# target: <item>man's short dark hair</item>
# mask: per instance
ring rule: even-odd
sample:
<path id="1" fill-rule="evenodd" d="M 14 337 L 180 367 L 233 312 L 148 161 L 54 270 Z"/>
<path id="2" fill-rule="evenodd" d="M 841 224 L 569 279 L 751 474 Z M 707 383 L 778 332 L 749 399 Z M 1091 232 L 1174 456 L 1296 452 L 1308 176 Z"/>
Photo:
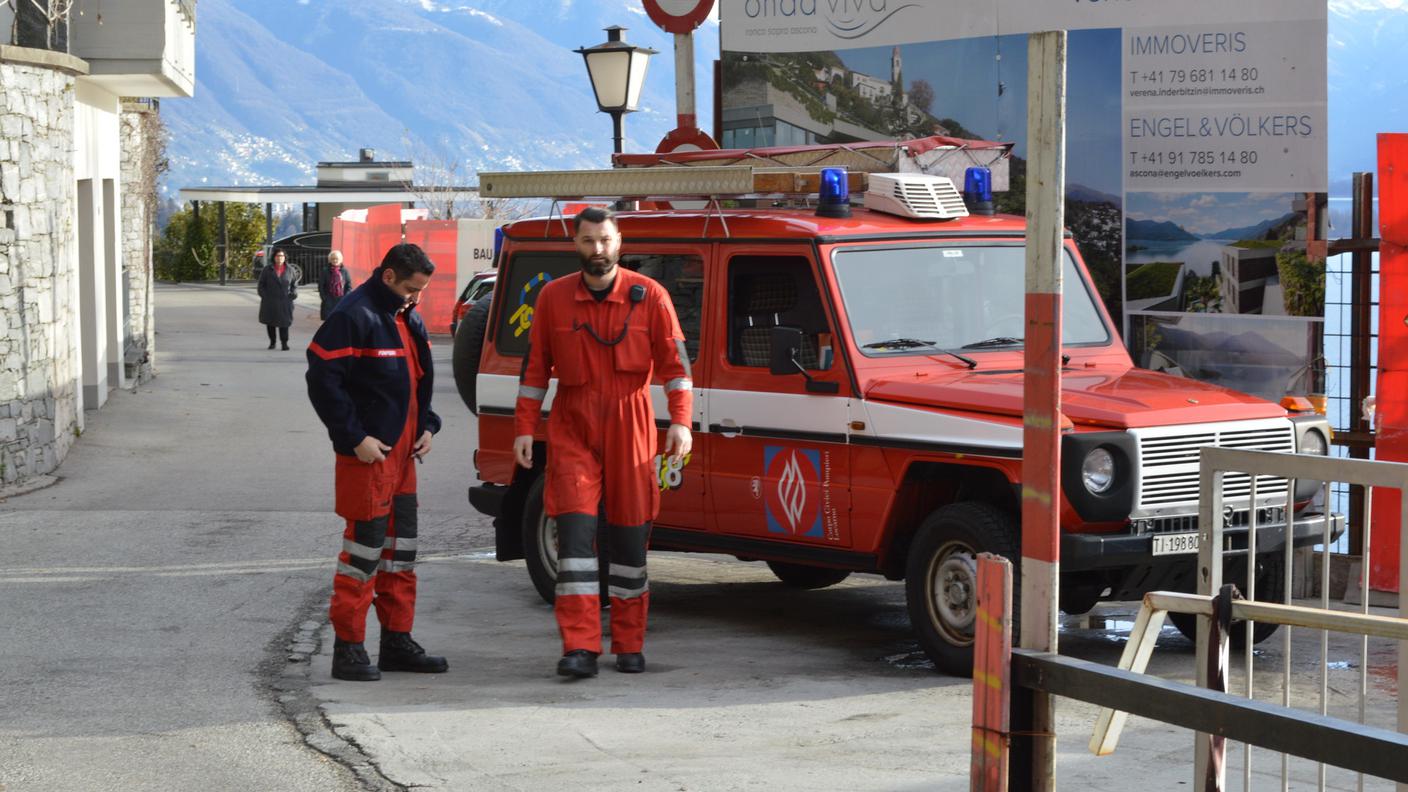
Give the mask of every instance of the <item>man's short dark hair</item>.
<path id="1" fill-rule="evenodd" d="M 574 216 L 574 233 L 580 230 L 581 225 L 585 222 L 599 224 L 610 221 L 617 226 L 615 213 L 606 208 L 592 206 L 583 209 Z"/>
<path id="2" fill-rule="evenodd" d="M 381 263 L 379 269 L 383 270 L 390 269 L 394 272 L 397 281 L 402 281 L 416 274 L 432 275 L 436 267 L 421 247 L 411 243 L 402 243 L 394 246 L 388 250 Z"/>

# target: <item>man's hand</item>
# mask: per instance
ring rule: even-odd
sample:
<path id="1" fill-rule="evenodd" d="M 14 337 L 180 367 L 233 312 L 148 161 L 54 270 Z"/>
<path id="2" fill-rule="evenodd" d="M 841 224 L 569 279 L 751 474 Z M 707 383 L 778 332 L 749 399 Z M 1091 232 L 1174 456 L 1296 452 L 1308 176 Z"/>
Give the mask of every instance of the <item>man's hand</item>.
<path id="1" fill-rule="evenodd" d="M 418 459 L 422 458 L 430 452 L 432 444 L 432 433 L 427 430 L 421 436 L 412 449 L 412 455 Z"/>
<path id="2" fill-rule="evenodd" d="M 378 439 L 368 435 L 357 445 L 354 451 L 358 459 L 363 463 L 370 464 L 384 461 L 386 452 L 390 452 L 391 448 Z"/>
<path id="3" fill-rule="evenodd" d="M 513 447 L 515 459 L 518 465 L 526 469 L 531 469 L 533 465 L 533 435 L 522 435 L 515 438 Z"/>
<path id="4" fill-rule="evenodd" d="M 678 464 L 685 455 L 689 454 L 692 448 L 692 435 L 690 430 L 687 426 L 679 424 L 671 424 L 667 430 L 664 454 L 672 464 Z"/>

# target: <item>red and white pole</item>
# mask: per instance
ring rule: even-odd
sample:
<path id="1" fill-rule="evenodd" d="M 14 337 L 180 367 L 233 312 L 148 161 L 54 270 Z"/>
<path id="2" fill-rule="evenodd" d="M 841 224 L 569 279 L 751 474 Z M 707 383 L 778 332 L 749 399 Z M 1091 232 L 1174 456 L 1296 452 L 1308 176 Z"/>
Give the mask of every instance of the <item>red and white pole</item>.
<path id="1" fill-rule="evenodd" d="M 677 128 L 684 129 L 697 128 L 697 118 L 695 100 L 694 59 L 693 33 L 674 33 L 677 110 Z"/>
<path id="2" fill-rule="evenodd" d="M 1029 35 L 1026 281 L 1022 490 L 1022 535 L 1020 647 L 1032 650 L 1056 653 L 1060 531 L 1061 341 L 1062 270 L 1064 235 L 1065 123 L 1067 37 L 1064 30 Z M 1054 697 L 1038 691 L 1034 699 L 1032 751 L 1032 790 L 1055 790 L 1055 736 Z"/>

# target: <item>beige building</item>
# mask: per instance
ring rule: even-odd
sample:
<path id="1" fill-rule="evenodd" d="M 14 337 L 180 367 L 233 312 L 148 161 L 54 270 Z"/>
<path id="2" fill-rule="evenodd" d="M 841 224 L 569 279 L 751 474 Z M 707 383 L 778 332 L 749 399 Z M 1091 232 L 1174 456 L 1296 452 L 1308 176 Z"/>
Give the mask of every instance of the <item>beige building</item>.
<path id="1" fill-rule="evenodd" d="M 0 318 L 0 472 L 0 491 L 54 470 L 85 425 L 84 411 L 102 407 L 111 391 L 151 376 L 154 335 L 151 300 L 151 253 L 156 146 L 153 121 L 159 98 L 192 96 L 195 83 L 195 0 L 129 0 L 101 3 L 96 0 L 0 0 Z"/>

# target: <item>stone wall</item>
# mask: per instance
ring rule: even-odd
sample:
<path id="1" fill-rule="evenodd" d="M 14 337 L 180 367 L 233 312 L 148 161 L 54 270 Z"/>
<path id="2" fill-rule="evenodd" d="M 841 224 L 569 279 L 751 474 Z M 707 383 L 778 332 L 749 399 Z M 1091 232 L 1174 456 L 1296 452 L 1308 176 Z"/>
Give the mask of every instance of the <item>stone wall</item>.
<path id="1" fill-rule="evenodd" d="M 136 385 L 155 376 L 155 339 L 152 252 L 157 162 L 162 156 L 161 127 L 154 105 L 124 102 L 121 115 L 121 172 L 123 283 L 127 298 L 127 325 L 124 360 L 128 382 Z"/>
<path id="2" fill-rule="evenodd" d="M 82 427 L 78 385 L 81 373 L 78 349 L 78 286 L 73 247 L 75 192 L 73 167 L 74 77 L 69 70 L 40 63 L 30 64 L 6 58 L 0 61 L 0 488 L 56 469 Z"/>

